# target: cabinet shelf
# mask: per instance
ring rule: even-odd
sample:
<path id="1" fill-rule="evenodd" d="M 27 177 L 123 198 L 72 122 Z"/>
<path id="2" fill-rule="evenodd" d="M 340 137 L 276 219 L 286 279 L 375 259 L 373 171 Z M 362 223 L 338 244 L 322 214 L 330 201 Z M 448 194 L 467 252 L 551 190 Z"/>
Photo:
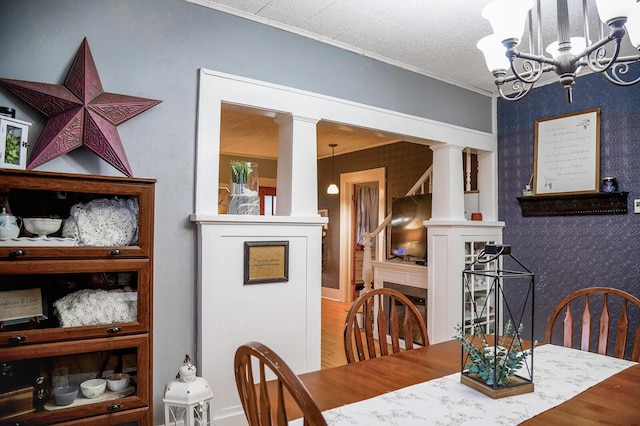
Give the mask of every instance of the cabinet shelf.
<path id="1" fill-rule="evenodd" d="M 516 197 L 521 207 L 523 217 L 556 216 L 585 215 L 598 215 L 627 214 L 627 204 L 628 192 L 612 192 L 606 193 L 603 192 L 599 193 L 578 194 L 562 195 L 552 195 L 521 197 Z"/>

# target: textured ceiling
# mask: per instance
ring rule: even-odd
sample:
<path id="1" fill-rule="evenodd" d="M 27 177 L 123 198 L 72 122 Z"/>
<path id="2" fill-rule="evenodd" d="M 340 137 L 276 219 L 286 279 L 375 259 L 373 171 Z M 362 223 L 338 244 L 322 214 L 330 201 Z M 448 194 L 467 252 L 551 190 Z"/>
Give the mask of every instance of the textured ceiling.
<path id="1" fill-rule="evenodd" d="M 478 40 L 492 32 L 490 25 L 481 15 L 482 8 L 492 0 L 229 0 L 185 0 L 190 2 L 246 18 L 324 42 L 480 93 L 490 95 L 496 93 L 492 74 L 487 70 L 482 54 L 475 46 Z M 384 142 L 377 137 L 369 142 L 366 135 L 351 143 L 355 133 L 324 128 L 320 128 L 318 154 L 320 158 L 330 154 L 328 143 L 339 143 L 336 153 L 348 152 Z M 543 27 L 543 40 L 546 45 L 556 38 L 555 0 L 541 0 Z M 569 9 L 572 35 L 582 35 L 581 0 L 570 0 Z M 588 10 L 592 23 L 591 38 L 597 34 L 595 0 L 587 0 Z M 265 151 L 255 155 L 272 157 L 266 143 L 252 146 Z M 554 73 L 548 73 L 538 85 L 558 81 Z M 234 145 L 241 142 L 240 129 L 227 129 L 229 134 L 235 134 Z M 251 132 L 260 133 L 266 142 L 268 138 L 265 127 Z M 333 132 L 331 142 L 324 139 L 324 132 Z M 235 112 L 232 117 L 239 119 L 243 112 Z M 527 47 L 528 41 L 525 35 L 521 43 Z M 224 140 L 223 149 L 232 148 Z M 244 122 L 246 130 L 251 124 L 250 120 Z M 344 140 L 339 136 L 348 136 Z"/>

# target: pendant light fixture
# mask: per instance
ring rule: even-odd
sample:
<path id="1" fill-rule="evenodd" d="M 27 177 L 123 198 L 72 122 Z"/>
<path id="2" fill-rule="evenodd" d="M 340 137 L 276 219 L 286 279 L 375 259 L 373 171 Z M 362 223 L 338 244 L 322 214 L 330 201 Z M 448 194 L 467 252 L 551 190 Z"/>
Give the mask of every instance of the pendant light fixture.
<path id="1" fill-rule="evenodd" d="M 328 145 L 332 148 L 332 172 L 331 179 L 332 177 L 332 182 L 327 189 L 327 194 L 333 195 L 335 194 L 339 194 L 339 190 L 338 186 L 334 183 L 335 173 L 335 154 L 334 150 L 337 145 L 338 144 L 333 143 Z"/>

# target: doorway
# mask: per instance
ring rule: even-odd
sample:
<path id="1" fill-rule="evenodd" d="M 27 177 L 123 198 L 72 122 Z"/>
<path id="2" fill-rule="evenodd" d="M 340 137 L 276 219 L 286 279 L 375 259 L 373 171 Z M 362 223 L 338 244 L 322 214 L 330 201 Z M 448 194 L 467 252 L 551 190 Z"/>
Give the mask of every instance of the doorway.
<path id="1" fill-rule="evenodd" d="M 364 234 L 373 232 L 379 226 L 378 213 L 378 181 L 355 184 L 353 202 L 354 216 L 352 219 L 353 227 L 352 242 L 354 249 L 351 255 L 354 266 L 351 281 L 352 292 L 354 301 L 359 296 L 359 292 L 364 288 L 363 272 L 364 262 L 364 253 L 365 241 Z M 377 246 L 375 238 L 372 242 L 371 253 L 375 256 Z"/>
<path id="2" fill-rule="evenodd" d="M 384 220 L 385 209 L 385 197 L 386 168 L 379 168 L 340 174 L 340 237 L 339 288 L 341 301 L 352 301 L 354 294 L 352 283 L 355 267 L 354 256 L 356 245 L 353 236 L 356 232 L 354 218 L 356 214 L 353 201 L 357 185 L 368 183 L 377 183 L 378 194 L 378 202 L 377 225 Z M 375 245 L 378 249 L 375 252 L 374 260 L 383 260 L 383 232 L 376 237 Z"/>

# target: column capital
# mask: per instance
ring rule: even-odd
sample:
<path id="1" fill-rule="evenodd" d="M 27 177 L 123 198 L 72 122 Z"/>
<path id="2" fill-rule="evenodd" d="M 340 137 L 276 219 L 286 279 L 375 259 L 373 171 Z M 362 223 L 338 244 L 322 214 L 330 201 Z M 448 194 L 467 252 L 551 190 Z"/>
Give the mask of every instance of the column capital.
<path id="1" fill-rule="evenodd" d="M 276 115 L 275 120 L 276 124 L 281 125 L 297 121 L 309 123 L 313 124 L 317 124 L 321 119 L 311 117 L 307 117 L 288 113 L 280 113 Z"/>

